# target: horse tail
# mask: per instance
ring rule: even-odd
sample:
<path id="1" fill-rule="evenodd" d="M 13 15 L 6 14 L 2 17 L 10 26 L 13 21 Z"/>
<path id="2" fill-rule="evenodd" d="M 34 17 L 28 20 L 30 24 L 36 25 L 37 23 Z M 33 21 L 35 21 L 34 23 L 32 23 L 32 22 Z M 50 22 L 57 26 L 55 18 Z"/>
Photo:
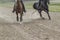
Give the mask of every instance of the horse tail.
<path id="1" fill-rule="evenodd" d="M 38 1 L 37 3 L 36 1 L 33 5 L 33 8 L 37 10 L 40 8 L 38 8 L 39 6 Z"/>

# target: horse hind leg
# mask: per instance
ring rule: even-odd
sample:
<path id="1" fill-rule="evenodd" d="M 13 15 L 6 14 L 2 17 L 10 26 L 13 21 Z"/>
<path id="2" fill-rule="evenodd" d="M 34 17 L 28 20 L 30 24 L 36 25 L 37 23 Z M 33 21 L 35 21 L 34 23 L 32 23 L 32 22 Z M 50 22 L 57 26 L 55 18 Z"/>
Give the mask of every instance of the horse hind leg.
<path id="1" fill-rule="evenodd" d="M 51 20 L 51 16 L 50 18 L 49 12 L 47 12 L 49 19 L 50 20 Z"/>
<path id="2" fill-rule="evenodd" d="M 18 13 L 16 11 L 16 20 L 19 21 Z"/>
<path id="3" fill-rule="evenodd" d="M 47 14 L 49 18 L 50 21 L 51 19 L 51 18 L 49 14 L 49 12 L 50 11 L 46 10 L 45 11 Z"/>
<path id="4" fill-rule="evenodd" d="M 44 19 L 46 18 L 42 17 L 41 11 L 42 12 L 40 9 L 38 12 L 39 12 L 41 18 Z"/>

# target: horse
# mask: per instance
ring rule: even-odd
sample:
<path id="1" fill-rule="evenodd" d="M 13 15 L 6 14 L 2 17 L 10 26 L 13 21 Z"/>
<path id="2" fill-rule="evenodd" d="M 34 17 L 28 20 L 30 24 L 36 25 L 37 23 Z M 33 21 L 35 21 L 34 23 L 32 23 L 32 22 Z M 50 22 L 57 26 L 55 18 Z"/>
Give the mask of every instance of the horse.
<path id="1" fill-rule="evenodd" d="M 19 17 L 18 14 L 20 14 L 20 22 L 22 22 L 23 18 L 22 20 L 23 14 L 23 7 L 21 2 L 20 1 L 22 0 L 17 0 L 16 5 L 14 11 L 15 13 L 16 11 L 16 20 L 19 21 Z"/>
<path id="2" fill-rule="evenodd" d="M 39 13 L 41 18 L 44 19 L 46 18 L 42 17 L 41 11 L 42 12 L 43 11 L 47 13 L 50 21 L 51 19 L 51 18 L 49 14 L 48 3 L 49 5 L 49 0 L 39 0 L 39 2 L 35 2 L 33 5 L 33 8 L 37 10 Z"/>

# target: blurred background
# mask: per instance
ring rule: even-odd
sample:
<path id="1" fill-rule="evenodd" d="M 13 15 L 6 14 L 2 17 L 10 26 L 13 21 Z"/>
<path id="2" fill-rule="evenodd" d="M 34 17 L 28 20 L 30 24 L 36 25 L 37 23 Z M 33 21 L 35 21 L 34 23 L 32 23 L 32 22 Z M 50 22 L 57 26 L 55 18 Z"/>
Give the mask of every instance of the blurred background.
<path id="1" fill-rule="evenodd" d="M 60 12 L 60 0 L 50 0 L 49 9 L 50 12 Z M 6 7 L 13 8 L 14 2 L 14 0 L 0 0 L 0 7 Z M 23 1 L 25 5 L 26 9 L 33 9 L 33 5 L 35 1 L 36 2 L 39 0 L 23 0 Z"/>

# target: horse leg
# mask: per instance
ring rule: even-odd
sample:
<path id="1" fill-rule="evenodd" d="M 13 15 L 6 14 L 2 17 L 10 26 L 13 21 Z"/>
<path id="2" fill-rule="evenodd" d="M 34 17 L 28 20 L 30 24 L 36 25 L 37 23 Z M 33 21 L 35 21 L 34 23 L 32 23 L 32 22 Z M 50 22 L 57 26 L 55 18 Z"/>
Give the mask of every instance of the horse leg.
<path id="1" fill-rule="evenodd" d="M 50 18 L 49 12 L 47 12 L 49 19 L 50 20 L 51 20 L 51 16 Z"/>
<path id="2" fill-rule="evenodd" d="M 19 20 L 18 13 L 16 11 L 16 18 L 18 22 Z"/>
<path id="3" fill-rule="evenodd" d="M 20 22 L 22 22 L 22 19 L 23 13 L 24 12 L 20 13 Z"/>
<path id="4" fill-rule="evenodd" d="M 41 18 L 44 19 L 46 18 L 42 17 L 42 13 L 41 15 L 42 10 L 37 11 L 39 12 Z"/>
<path id="5" fill-rule="evenodd" d="M 49 18 L 50 21 L 51 19 L 51 18 L 49 14 L 49 12 L 50 11 L 46 10 L 45 11 L 47 14 Z"/>

